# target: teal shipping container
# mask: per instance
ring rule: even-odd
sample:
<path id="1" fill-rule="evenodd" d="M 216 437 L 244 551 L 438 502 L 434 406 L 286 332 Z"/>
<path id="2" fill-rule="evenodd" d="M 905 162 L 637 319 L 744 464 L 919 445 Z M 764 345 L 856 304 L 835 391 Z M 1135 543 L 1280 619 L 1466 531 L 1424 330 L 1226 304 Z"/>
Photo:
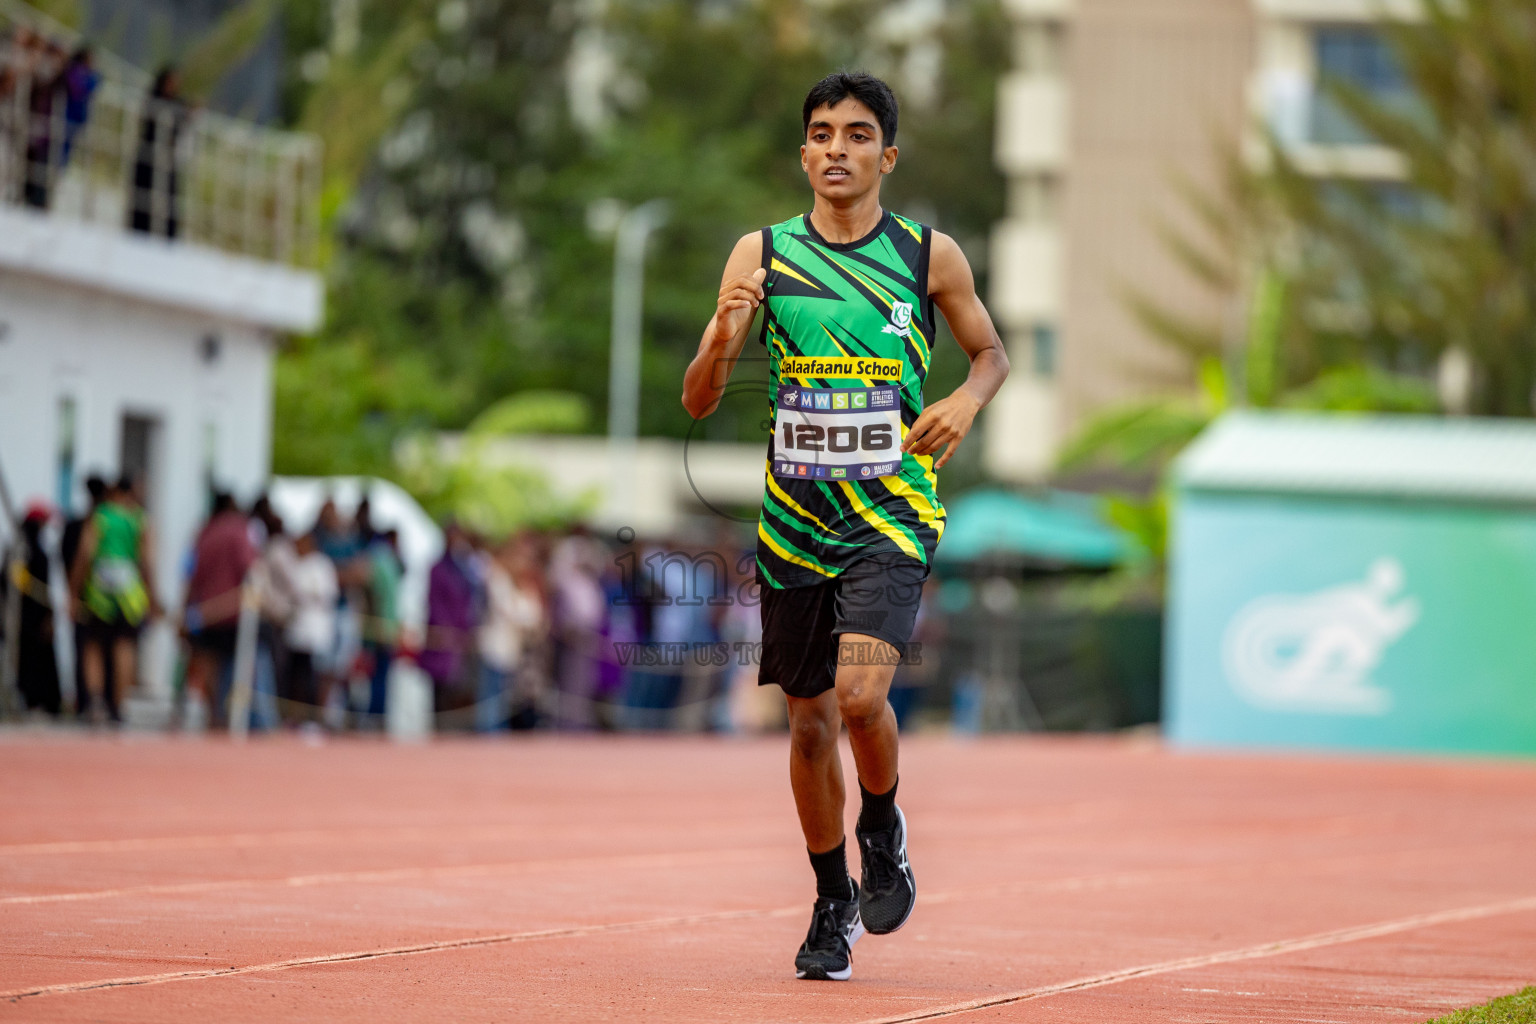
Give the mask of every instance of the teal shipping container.
<path id="1" fill-rule="evenodd" d="M 1164 701 L 1166 733 L 1176 745 L 1536 754 L 1536 426 L 1529 422 L 1405 416 L 1362 416 L 1243 412 L 1221 418 L 1181 455 L 1174 468 L 1175 502 L 1171 530 Z"/>

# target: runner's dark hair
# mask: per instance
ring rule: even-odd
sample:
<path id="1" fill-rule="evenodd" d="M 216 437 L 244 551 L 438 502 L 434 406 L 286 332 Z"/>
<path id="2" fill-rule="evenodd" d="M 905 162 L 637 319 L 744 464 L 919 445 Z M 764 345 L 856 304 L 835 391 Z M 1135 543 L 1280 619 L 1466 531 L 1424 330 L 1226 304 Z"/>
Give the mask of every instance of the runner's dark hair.
<path id="1" fill-rule="evenodd" d="M 806 97 L 803 107 L 803 132 L 808 133 L 812 112 L 822 106 L 832 106 L 850 96 L 867 106 L 875 115 L 881 131 L 883 146 L 894 146 L 898 127 L 898 104 L 893 92 L 883 80 L 861 71 L 832 73 L 815 84 Z"/>

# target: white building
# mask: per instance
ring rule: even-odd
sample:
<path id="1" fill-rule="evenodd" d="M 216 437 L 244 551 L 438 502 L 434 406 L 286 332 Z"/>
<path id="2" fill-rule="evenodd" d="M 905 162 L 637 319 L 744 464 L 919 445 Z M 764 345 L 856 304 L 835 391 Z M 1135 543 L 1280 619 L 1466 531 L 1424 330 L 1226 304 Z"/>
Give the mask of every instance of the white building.
<path id="1" fill-rule="evenodd" d="M 20 140 L 37 138 L 38 126 L 26 100 L 30 81 L 0 102 L 0 470 L 15 503 L 43 500 L 68 512 L 83 509 L 85 476 L 131 474 L 141 479 L 158 540 L 155 567 L 160 601 L 171 610 L 180 604 L 184 561 L 215 484 L 249 500 L 263 487 L 270 473 L 273 359 L 283 333 L 314 330 L 320 322 L 323 291 L 319 275 L 301 264 L 314 247 L 318 142 L 198 112 L 160 136 L 176 143 L 147 150 L 138 142 L 146 116 L 168 125 L 181 113 L 146 106 L 144 79 L 109 59 L 97 63 L 110 73 L 93 96 L 89 119 L 74 137 L 67 162 L 59 151 L 67 130 L 56 102 L 47 160 L 23 151 Z M 161 177 L 174 167 L 179 184 L 155 190 L 151 231 L 128 230 L 137 166 L 149 163 Z M 169 631 L 163 628 L 152 642 L 142 680 L 157 689 L 169 683 Z M 47 205 L 35 203 L 27 187 L 46 183 Z M 176 238 L 166 237 L 171 210 L 177 218 Z M 20 60 L 13 45 L 0 59 Z M 57 26 L 33 26 L 57 34 Z"/>
<path id="2" fill-rule="evenodd" d="M 1164 231 L 1189 223 L 1190 211 L 1178 182 L 1204 188 L 1218 185 L 1218 146 L 1245 139 L 1256 156 L 1256 125 L 1265 124 L 1289 146 L 1300 164 L 1315 173 L 1392 182 L 1403 173 L 1395 152 L 1366 142 L 1328 103 L 1317 85 L 1324 71 L 1380 95 L 1402 87 L 1374 18 L 1413 14 L 1417 0 L 1113 0 L 1005 0 L 1014 32 L 1014 68 L 999 82 L 996 160 L 1009 181 L 1007 216 L 993 229 L 989 302 L 1016 370 L 988 412 L 986 468 L 1004 479 L 1036 481 L 1050 474 L 1060 447 L 1097 412 L 1140 398 L 1193 388 L 1190 358 L 1157 341 L 1134 316 L 1126 299 L 1136 292 L 1192 318 L 1219 323 L 1239 314 L 1196 283 L 1170 255 Z"/>

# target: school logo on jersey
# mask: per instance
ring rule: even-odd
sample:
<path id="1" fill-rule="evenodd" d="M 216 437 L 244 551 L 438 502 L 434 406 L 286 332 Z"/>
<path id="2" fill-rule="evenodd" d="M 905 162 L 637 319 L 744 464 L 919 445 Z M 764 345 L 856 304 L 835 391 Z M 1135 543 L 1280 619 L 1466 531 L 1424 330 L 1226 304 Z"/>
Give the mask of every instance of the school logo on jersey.
<path id="1" fill-rule="evenodd" d="M 911 335 L 911 323 L 913 307 L 911 303 L 895 302 L 892 307 L 890 314 L 891 324 L 882 327 L 882 333 L 891 333 L 905 338 Z"/>

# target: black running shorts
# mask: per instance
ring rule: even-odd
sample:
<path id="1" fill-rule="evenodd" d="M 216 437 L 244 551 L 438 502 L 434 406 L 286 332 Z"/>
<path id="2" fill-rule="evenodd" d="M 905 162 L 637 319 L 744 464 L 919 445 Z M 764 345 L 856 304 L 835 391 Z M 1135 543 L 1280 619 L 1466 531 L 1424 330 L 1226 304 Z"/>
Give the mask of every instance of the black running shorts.
<path id="1" fill-rule="evenodd" d="M 758 680 L 760 685 L 777 684 L 791 697 L 813 698 L 833 688 L 841 633 L 859 633 L 884 641 L 905 657 L 914 626 L 929 566 L 903 556 L 873 556 L 855 563 L 834 579 L 809 586 L 781 589 L 762 587 L 763 648 Z"/>

